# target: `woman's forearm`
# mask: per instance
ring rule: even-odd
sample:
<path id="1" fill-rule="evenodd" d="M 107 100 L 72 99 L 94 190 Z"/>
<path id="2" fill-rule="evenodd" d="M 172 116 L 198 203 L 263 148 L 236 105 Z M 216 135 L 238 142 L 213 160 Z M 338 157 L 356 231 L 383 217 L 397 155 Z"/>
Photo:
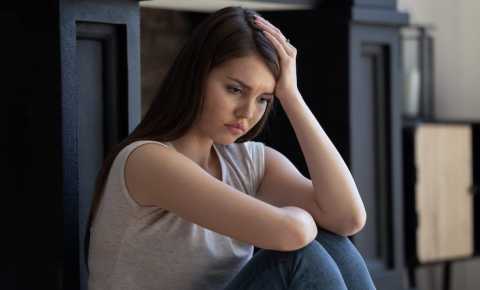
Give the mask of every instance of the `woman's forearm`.
<path id="1" fill-rule="evenodd" d="M 352 176 L 347 166 L 339 153 L 304 101 L 299 92 L 298 94 L 290 98 L 283 98 L 281 101 L 282 106 L 287 115 L 294 130 L 306 161 L 315 192 L 315 196 L 318 206 L 322 211 L 342 224 L 348 223 L 354 230 L 363 227 L 366 220 L 366 215 L 364 206 Z"/>

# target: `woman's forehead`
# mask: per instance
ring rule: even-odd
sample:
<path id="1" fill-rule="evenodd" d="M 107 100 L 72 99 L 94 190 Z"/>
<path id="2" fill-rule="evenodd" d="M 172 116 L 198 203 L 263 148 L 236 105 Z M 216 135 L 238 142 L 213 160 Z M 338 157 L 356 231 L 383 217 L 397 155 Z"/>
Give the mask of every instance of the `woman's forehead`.
<path id="1" fill-rule="evenodd" d="M 253 88 L 261 86 L 268 90 L 273 90 L 275 86 L 275 79 L 273 74 L 265 63 L 260 57 L 251 55 L 243 57 L 233 58 L 225 62 L 218 67 L 216 69 L 217 74 L 224 78 L 231 79 L 236 79 Z"/>

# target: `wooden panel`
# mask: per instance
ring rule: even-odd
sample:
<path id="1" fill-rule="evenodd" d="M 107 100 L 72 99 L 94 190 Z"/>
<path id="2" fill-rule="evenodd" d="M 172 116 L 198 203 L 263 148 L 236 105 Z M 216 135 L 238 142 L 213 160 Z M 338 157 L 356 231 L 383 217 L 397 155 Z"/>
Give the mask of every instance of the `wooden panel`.
<path id="1" fill-rule="evenodd" d="M 88 244 L 84 239 L 88 234 L 86 230 L 95 178 L 101 166 L 106 153 L 115 144 L 119 142 L 127 134 L 126 111 L 128 103 L 126 81 L 126 74 L 125 25 L 78 21 L 77 24 L 76 61 L 78 89 L 78 134 L 79 140 L 77 144 L 78 156 L 78 184 L 79 194 L 78 199 L 79 241 L 80 261 L 85 261 Z M 87 275 L 85 265 L 81 263 L 80 272 L 80 289 L 87 289 Z"/>
<path id="2" fill-rule="evenodd" d="M 472 138 L 473 138 L 472 147 L 473 156 L 472 157 L 474 161 L 473 164 L 473 180 L 474 186 L 472 189 L 474 209 L 474 235 L 475 233 L 474 242 L 474 252 L 476 256 L 480 256 L 480 123 L 474 123 L 472 126 L 473 133 Z"/>
<path id="3" fill-rule="evenodd" d="M 389 110 L 385 103 L 388 94 L 385 90 L 387 81 L 388 69 L 386 62 L 388 49 L 381 44 L 363 44 L 361 48 L 361 60 L 359 69 L 363 70 L 358 75 L 360 86 L 355 90 L 359 97 L 351 101 L 356 110 L 352 110 L 352 117 L 354 121 L 352 133 L 352 140 L 357 146 L 352 146 L 352 171 L 367 211 L 368 221 L 361 233 L 355 236 L 355 243 L 369 262 L 375 261 L 381 264 L 387 264 L 389 243 L 387 234 L 390 227 L 390 220 L 388 208 L 389 182 L 388 174 L 389 160 L 386 137 L 388 136 L 386 126 L 390 126 L 386 120 Z"/>
<path id="4" fill-rule="evenodd" d="M 91 200 L 91 193 L 94 189 L 94 180 L 104 157 L 102 149 L 104 145 L 104 134 L 103 121 L 105 117 L 104 98 L 103 94 L 105 87 L 103 80 L 103 69 L 104 57 L 102 53 L 103 47 L 101 41 L 87 40 L 78 39 L 77 44 L 77 64 L 79 84 L 78 113 L 78 134 L 79 138 L 78 147 L 78 157 L 79 195 L 78 199 L 79 239 L 79 257 L 82 262 L 85 258 L 84 241 L 88 212 L 90 208 Z M 86 289 L 87 274 L 84 267 L 80 267 L 80 281 L 81 285 L 80 289 Z"/>
<path id="5" fill-rule="evenodd" d="M 378 289 L 403 289 L 404 264 L 403 251 L 403 234 L 402 189 L 400 120 L 399 109 L 401 105 L 399 75 L 398 67 L 394 64 L 398 63 L 399 47 L 396 28 L 376 27 L 361 25 L 351 26 L 350 77 L 350 94 L 349 103 L 351 156 L 350 163 L 352 172 L 367 210 L 367 224 L 362 231 L 352 238 L 365 259 Z"/>
<path id="6" fill-rule="evenodd" d="M 472 167 L 471 130 L 469 126 L 461 125 L 440 125 L 430 124 L 419 127 L 416 132 L 415 145 L 415 151 L 417 171 L 416 205 L 419 218 L 419 222 L 417 230 L 417 253 L 419 261 L 423 263 L 428 262 L 471 255 L 473 251 L 473 241 L 472 196 L 469 190 L 472 183 Z"/>
<path id="7" fill-rule="evenodd" d="M 363 230 L 354 237 L 355 243 L 366 259 L 370 268 L 377 270 L 372 272 L 376 282 L 389 280 L 380 277 L 387 277 L 391 271 L 399 278 L 400 272 L 395 270 L 397 266 L 402 264 L 400 255 L 395 249 L 399 236 L 397 232 L 402 225 L 398 221 L 401 217 L 398 212 L 401 205 L 396 202 L 396 196 L 395 179 L 401 177 L 396 171 L 395 159 L 398 152 L 395 148 L 396 144 L 393 138 L 392 128 L 398 127 L 395 102 L 392 98 L 392 87 L 394 72 L 390 64 L 395 46 L 386 41 L 388 37 L 384 31 L 369 29 L 355 29 L 359 38 L 357 47 L 360 58 L 356 58 L 352 71 L 354 77 L 351 90 L 355 93 L 351 101 L 351 110 L 352 162 L 352 172 L 366 208 L 368 220 Z M 379 288 L 391 287 L 394 282 L 390 282 Z M 369 37 L 374 34 L 378 39 L 367 39 L 367 32 Z"/>

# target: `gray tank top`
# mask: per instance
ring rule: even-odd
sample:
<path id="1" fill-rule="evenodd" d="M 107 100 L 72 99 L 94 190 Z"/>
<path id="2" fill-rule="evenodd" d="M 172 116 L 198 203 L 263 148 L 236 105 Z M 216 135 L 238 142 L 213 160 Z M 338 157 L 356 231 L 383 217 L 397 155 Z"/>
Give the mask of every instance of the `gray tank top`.
<path id="1" fill-rule="evenodd" d="M 113 163 L 106 182 L 103 195 L 95 218 L 90 229 L 89 260 L 90 273 L 88 283 L 88 290 L 221 290 L 237 274 L 253 255 L 253 245 L 245 243 L 207 229 L 183 219 L 174 213 L 155 206 L 141 206 L 131 197 L 126 188 L 124 178 L 124 167 L 126 159 L 134 149 L 146 143 L 157 143 L 167 147 L 172 144 L 145 140 L 131 143 L 120 151 Z M 255 196 L 264 172 L 264 143 L 251 141 L 226 145 L 213 144 L 220 161 L 223 182 L 251 196 Z"/>

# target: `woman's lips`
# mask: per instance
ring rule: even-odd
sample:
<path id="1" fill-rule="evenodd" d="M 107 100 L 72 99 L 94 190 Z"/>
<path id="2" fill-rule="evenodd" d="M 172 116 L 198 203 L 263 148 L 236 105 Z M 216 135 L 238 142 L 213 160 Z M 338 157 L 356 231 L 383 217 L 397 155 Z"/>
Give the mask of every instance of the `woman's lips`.
<path id="1" fill-rule="evenodd" d="M 230 125 L 225 125 L 229 130 L 231 133 L 236 135 L 244 133 L 243 132 L 243 130 L 237 127 Z"/>

